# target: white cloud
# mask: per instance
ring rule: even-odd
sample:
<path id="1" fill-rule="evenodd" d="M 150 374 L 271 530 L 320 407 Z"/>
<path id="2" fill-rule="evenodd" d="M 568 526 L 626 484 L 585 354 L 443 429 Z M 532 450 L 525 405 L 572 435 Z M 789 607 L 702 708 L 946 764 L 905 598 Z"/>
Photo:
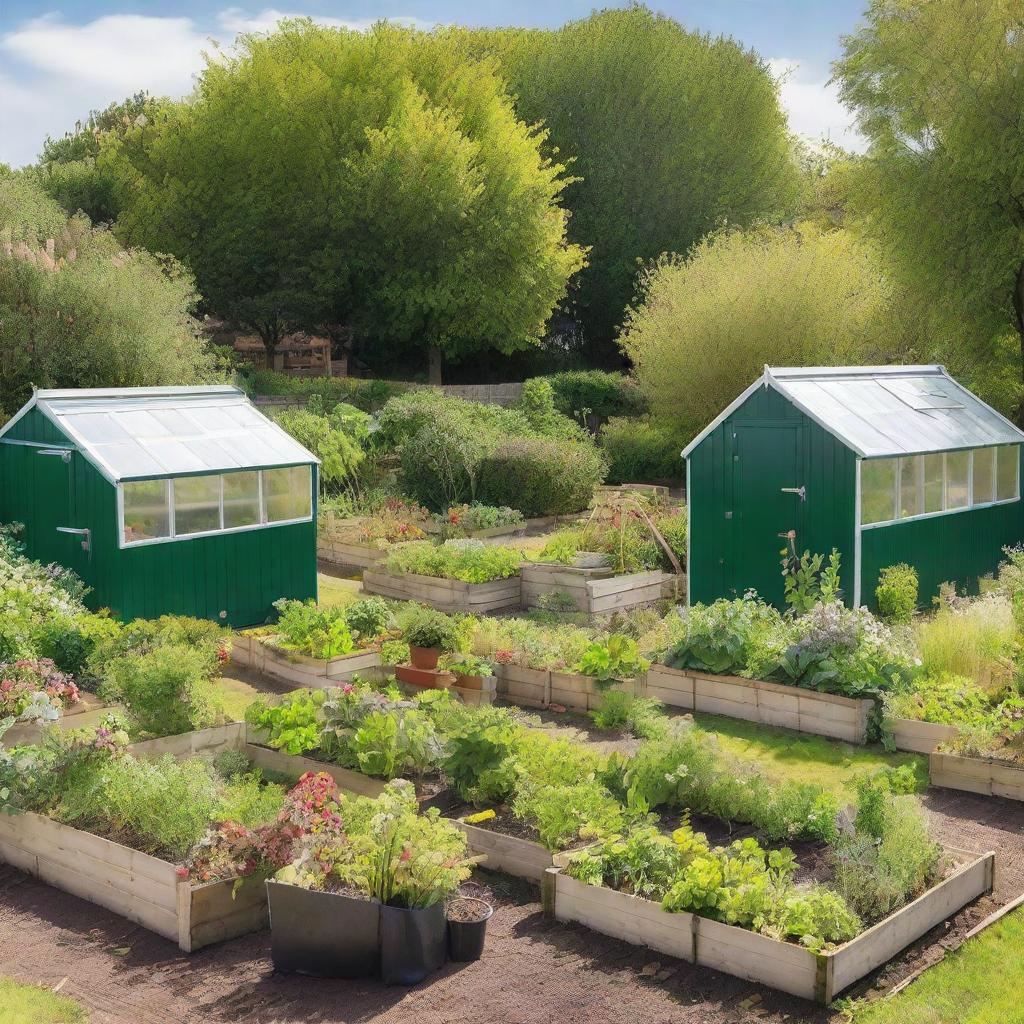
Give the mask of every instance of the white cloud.
<path id="1" fill-rule="evenodd" d="M 238 33 L 271 31 L 282 18 L 302 16 L 300 12 L 286 12 L 267 7 L 253 14 L 240 7 L 228 7 L 216 15 L 216 31 L 207 35 L 190 18 L 111 14 L 77 26 L 54 14 L 30 19 L 0 37 L 0 161 L 17 167 L 35 160 L 47 134 L 58 138 L 94 109 L 103 108 L 143 89 L 155 95 L 182 96 L 191 90 L 197 73 L 204 67 L 203 53 L 230 44 Z M 373 21 L 314 18 L 320 24 L 363 30 L 369 28 Z M 415 18 L 395 17 L 393 21 L 426 29 L 431 25 Z"/>
<path id="2" fill-rule="evenodd" d="M 853 114 L 840 102 L 838 87 L 823 76 L 815 74 L 802 66 L 800 61 L 786 58 L 777 58 L 767 61 L 773 73 L 780 81 L 780 99 L 788 115 L 791 130 L 812 140 L 826 139 L 847 149 L 860 152 L 866 148 L 866 141 L 856 128 Z"/>

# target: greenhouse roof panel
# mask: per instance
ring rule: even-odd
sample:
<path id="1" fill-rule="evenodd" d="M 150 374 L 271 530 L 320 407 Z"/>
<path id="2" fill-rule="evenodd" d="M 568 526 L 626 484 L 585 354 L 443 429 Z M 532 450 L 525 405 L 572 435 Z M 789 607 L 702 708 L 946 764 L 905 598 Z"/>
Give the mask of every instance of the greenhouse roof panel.
<path id="1" fill-rule="evenodd" d="M 974 448 L 992 445 L 1024 443 L 1024 432 L 951 378 L 941 366 L 766 368 L 764 380 L 809 416 L 863 457 L 869 458 Z"/>
<path id="2" fill-rule="evenodd" d="M 317 463 L 317 458 L 253 406 L 241 390 L 228 386 L 201 387 L 70 390 L 38 390 L 32 399 L 46 417 L 53 421 L 111 481 L 225 471 L 245 468 Z"/>

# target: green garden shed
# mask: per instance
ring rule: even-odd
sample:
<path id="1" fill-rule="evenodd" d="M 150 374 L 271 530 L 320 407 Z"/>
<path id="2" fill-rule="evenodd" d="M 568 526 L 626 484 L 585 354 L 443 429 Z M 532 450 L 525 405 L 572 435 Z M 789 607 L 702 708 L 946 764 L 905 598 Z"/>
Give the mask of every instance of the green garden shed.
<path id="1" fill-rule="evenodd" d="M 28 403 L 0 430 L 0 522 L 23 522 L 28 555 L 41 561 L 58 563 L 75 571 L 91 589 L 87 604 L 108 608 L 119 620 L 175 613 L 207 618 L 235 627 L 261 623 L 273 614 L 273 602 L 282 597 L 301 599 L 317 597 L 316 550 L 317 459 L 263 414 L 234 386 L 35 391 Z"/>
<path id="2" fill-rule="evenodd" d="M 750 588 L 777 607 L 785 606 L 780 554 L 793 530 L 797 553 L 840 551 L 843 594 L 847 604 L 873 606 L 880 569 L 904 561 L 919 571 L 919 602 L 926 607 L 945 580 L 972 591 L 980 577 L 997 569 L 1004 546 L 1021 543 L 1024 532 L 1020 487 L 1021 430 L 951 378 L 941 365 L 916 366 L 769 368 L 685 448 L 689 524 L 688 593 L 691 603 L 740 596 Z"/>

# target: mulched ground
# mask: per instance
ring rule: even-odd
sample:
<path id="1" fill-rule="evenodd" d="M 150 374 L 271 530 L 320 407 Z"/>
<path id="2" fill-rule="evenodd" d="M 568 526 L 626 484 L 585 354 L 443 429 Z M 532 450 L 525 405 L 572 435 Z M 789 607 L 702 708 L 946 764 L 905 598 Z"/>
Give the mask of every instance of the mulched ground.
<path id="1" fill-rule="evenodd" d="M 484 959 L 476 964 L 450 965 L 426 983 L 409 990 L 387 988 L 375 982 L 323 981 L 274 973 L 269 956 L 269 934 L 263 931 L 186 956 L 169 942 L 115 915 L 0 865 L 0 973 L 53 986 L 67 978 L 62 990 L 90 1008 L 93 1024 L 274 1024 L 381 1021 L 408 1024 L 551 1024 L 618 1024 L 676 1022 L 687 1024 L 821 1024 L 832 1019 L 826 1011 L 759 986 L 603 937 L 582 927 L 544 921 L 535 888 L 496 874 L 480 874 L 496 901 Z M 934 789 L 925 798 L 941 839 L 962 849 L 998 851 L 997 891 L 939 928 L 852 995 L 878 993 L 958 945 L 967 929 L 1024 889 L 1024 804 Z"/>

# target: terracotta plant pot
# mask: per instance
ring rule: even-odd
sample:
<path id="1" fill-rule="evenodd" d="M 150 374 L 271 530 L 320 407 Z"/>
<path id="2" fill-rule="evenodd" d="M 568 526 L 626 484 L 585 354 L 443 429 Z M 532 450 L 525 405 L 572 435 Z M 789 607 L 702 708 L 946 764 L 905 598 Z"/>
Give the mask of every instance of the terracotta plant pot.
<path id="1" fill-rule="evenodd" d="M 454 676 L 447 672 L 438 670 L 422 669 L 411 666 L 400 666 L 395 666 L 395 676 L 401 682 L 420 687 L 434 689 L 448 689 L 454 682 Z"/>
<path id="2" fill-rule="evenodd" d="M 424 648 L 410 645 L 410 660 L 413 667 L 422 670 L 432 670 L 436 669 L 441 653 L 440 648 Z"/>
<path id="3" fill-rule="evenodd" d="M 484 676 L 479 675 L 461 675 L 455 672 L 455 686 L 466 689 L 477 690 L 481 690 Z"/>

